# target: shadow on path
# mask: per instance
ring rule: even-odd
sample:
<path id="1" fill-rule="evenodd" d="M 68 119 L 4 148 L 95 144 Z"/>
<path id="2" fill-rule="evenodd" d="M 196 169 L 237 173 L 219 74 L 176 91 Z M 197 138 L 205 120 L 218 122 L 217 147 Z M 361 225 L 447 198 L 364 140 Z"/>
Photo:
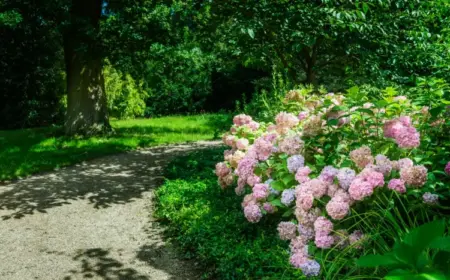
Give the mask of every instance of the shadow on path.
<path id="1" fill-rule="evenodd" d="M 112 156 L 104 157 L 49 173 L 35 176 L 6 185 L 0 186 L 0 210 L 6 210 L 7 214 L 0 211 L 3 220 L 12 218 L 19 219 L 27 215 L 31 215 L 37 212 L 46 213 L 47 209 L 68 204 L 75 200 L 86 199 L 96 208 L 105 208 L 115 204 L 124 204 L 141 197 L 143 192 L 150 190 L 159 184 L 162 180 L 161 173 L 165 165 L 173 158 L 191 150 L 205 148 L 217 144 L 217 142 L 197 142 L 197 143 L 167 146 L 162 146 L 145 150 L 134 151 Z"/>

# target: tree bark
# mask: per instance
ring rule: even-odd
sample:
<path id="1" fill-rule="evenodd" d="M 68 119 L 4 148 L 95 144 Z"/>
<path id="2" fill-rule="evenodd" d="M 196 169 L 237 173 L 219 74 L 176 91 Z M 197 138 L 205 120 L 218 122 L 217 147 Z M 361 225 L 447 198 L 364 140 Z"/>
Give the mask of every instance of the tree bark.
<path id="1" fill-rule="evenodd" d="M 65 127 L 66 134 L 70 135 L 79 134 L 95 134 L 103 132 L 110 129 L 106 100 L 105 84 L 102 69 L 102 63 L 101 46 L 98 39 L 99 26 L 102 8 L 102 0 L 72 0 L 72 4 L 70 14 L 70 24 L 64 35 L 64 48 L 66 68 L 67 92 L 68 96 L 67 101 L 67 109 Z"/>

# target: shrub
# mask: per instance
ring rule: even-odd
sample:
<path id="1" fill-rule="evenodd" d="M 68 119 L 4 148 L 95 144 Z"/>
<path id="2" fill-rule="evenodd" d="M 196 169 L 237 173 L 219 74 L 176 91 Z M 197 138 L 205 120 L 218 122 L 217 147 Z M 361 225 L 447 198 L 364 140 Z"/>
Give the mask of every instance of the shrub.
<path id="1" fill-rule="evenodd" d="M 143 88 L 143 83 L 133 79 L 130 74 L 124 74 L 117 70 L 107 63 L 104 68 L 105 84 L 108 106 L 108 110 L 111 116 L 120 119 L 125 119 L 143 116 L 146 108 L 145 100 L 148 96 L 148 94 Z"/>
<path id="2" fill-rule="evenodd" d="M 215 162 L 219 160 L 223 153 L 223 148 L 193 153 L 188 156 L 180 158 L 171 163 L 167 169 L 167 180 L 156 192 L 156 217 L 167 224 L 168 228 L 167 234 L 172 237 L 188 257 L 195 257 L 208 269 L 204 276 L 212 278 L 225 279 L 302 279 L 301 275 L 288 264 L 288 257 L 287 244 L 278 239 L 275 228 L 278 219 L 269 219 L 265 220 L 262 227 L 247 222 L 241 212 L 239 198 L 231 195 L 231 190 L 223 192 L 218 188 L 211 187 L 217 183 L 213 170 Z"/>
<path id="3" fill-rule="evenodd" d="M 257 122 L 247 115 L 235 115 L 230 132 L 223 137 L 224 143 L 232 148 L 224 153 L 226 160 L 215 165 L 220 186 L 225 189 L 237 181 L 236 195 L 244 195 L 242 204 L 244 215 L 251 224 L 264 221 L 264 216 L 277 212 L 282 212 L 283 221 L 277 227 L 281 239 L 290 241 L 290 261 L 293 266 L 301 269 L 306 276 L 326 276 L 328 280 L 338 275 L 355 275 L 350 267 L 352 256 L 359 254 L 356 249 L 385 251 L 393 240 L 409 229 L 429 219 L 433 212 L 429 206 L 439 206 L 438 199 L 447 199 L 448 190 L 445 186 L 450 180 L 443 170 L 450 157 L 448 147 L 431 147 L 429 143 L 435 143 L 445 136 L 439 133 L 443 130 L 449 131 L 450 122 L 445 119 L 446 110 L 441 104 L 447 104 L 447 100 L 439 100 L 438 109 L 418 106 L 405 96 L 397 96 L 396 89 L 390 88 L 377 93 L 380 98 L 371 102 L 365 92 L 354 86 L 345 95 L 329 93 L 325 95 L 321 90 L 312 92 L 306 88 L 289 91 L 281 102 L 275 104 L 276 112 L 275 123 Z"/>

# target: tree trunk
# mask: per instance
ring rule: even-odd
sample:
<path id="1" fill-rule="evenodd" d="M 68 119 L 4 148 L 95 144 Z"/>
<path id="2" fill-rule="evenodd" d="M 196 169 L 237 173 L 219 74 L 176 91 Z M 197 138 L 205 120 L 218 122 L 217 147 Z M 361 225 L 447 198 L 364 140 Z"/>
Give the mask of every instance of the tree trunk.
<path id="1" fill-rule="evenodd" d="M 82 134 L 96 134 L 110 129 L 107 109 L 105 87 L 104 79 L 102 71 L 102 62 L 101 47 L 98 38 L 100 20 L 102 8 L 102 0 L 72 0 L 70 24 L 64 35 L 64 46 L 66 69 L 67 91 L 68 96 L 67 101 L 67 110 L 65 126 L 65 130 L 67 135 Z"/>

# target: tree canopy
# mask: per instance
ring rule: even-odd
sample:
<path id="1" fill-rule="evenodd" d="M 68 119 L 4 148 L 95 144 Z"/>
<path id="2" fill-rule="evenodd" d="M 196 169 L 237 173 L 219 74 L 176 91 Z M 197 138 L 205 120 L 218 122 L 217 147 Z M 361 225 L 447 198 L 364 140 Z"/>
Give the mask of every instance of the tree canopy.
<path id="1" fill-rule="evenodd" d="M 219 1 L 107 0 L 86 1 L 54 0 L 23 1 L 1 0 L 0 5 L 1 65 L 0 79 L 3 101 L 0 110 L 2 117 L 1 128 L 47 125 L 65 120 L 67 134 L 96 133 L 98 129 L 108 128 L 108 115 L 118 118 L 198 111 L 221 106 L 206 106 L 217 88 L 214 84 L 219 76 L 230 77 L 242 74 L 241 68 L 250 73 L 255 70 L 262 72 L 252 83 L 257 85 L 264 76 L 268 78 L 276 71 L 283 74 L 291 84 L 324 84 L 329 88 L 338 89 L 357 83 L 414 85 L 420 77 L 434 77 L 448 79 L 450 4 L 444 0 L 409 1 L 405 0 L 368 0 L 364 1 L 300 0 L 252 1 L 230 0 Z M 238 90 L 227 100 L 217 97 L 224 104 L 231 104 L 244 94 L 248 97 L 255 92 L 242 81 L 226 78 L 228 82 L 234 81 L 241 86 L 223 85 Z M 233 109 L 226 105 L 223 109 Z"/>

